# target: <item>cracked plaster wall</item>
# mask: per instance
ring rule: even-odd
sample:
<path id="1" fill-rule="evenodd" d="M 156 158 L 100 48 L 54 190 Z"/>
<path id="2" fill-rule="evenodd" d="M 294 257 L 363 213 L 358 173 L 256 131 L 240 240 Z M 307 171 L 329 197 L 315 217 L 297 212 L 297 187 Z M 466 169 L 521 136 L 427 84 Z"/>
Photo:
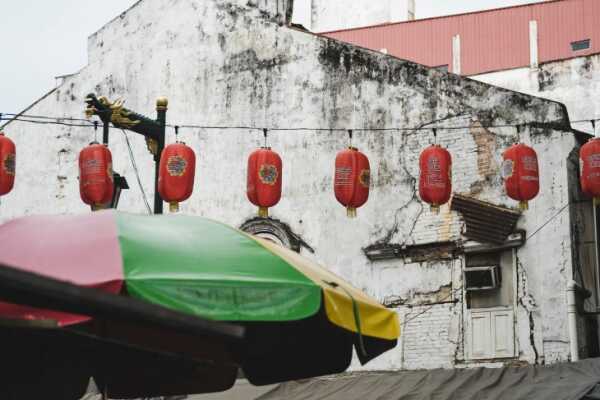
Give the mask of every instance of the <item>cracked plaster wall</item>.
<path id="1" fill-rule="evenodd" d="M 537 69 L 521 68 L 473 76 L 472 78 L 484 82 L 517 91 L 558 101 L 567 106 L 571 120 L 576 121 L 596 118 L 600 118 L 600 102 L 594 100 L 600 91 L 600 54 L 575 58 L 542 64 Z M 573 123 L 574 128 L 593 134 L 590 122 Z M 596 131 L 600 132 L 600 125 Z"/>
<path id="2" fill-rule="evenodd" d="M 170 99 L 168 123 L 241 126 L 340 128 L 429 126 L 436 121 L 445 126 L 467 126 L 471 128 L 438 131 L 438 142 L 453 152 L 455 191 L 468 193 L 474 190 L 479 199 L 515 206 L 502 192 L 500 176 L 491 167 L 499 164 L 502 150 L 517 140 L 514 128 L 481 129 L 481 125 L 538 121 L 565 125 L 568 117 L 562 105 L 505 90 L 281 26 L 277 18 L 241 1 L 201 0 L 143 0 L 89 38 L 89 65 L 28 111 L 31 115 L 82 116 L 84 96 L 91 91 L 112 99 L 123 98 L 131 109 L 154 116 L 155 99 L 164 94 Z M 302 133 L 274 132 L 269 135 L 270 144 L 284 159 L 282 202 L 271 211 L 274 217 L 288 224 L 316 252 L 303 254 L 331 268 L 335 272 L 382 301 L 393 296 L 413 301 L 416 297 L 448 286 L 460 290 L 462 261 L 403 264 L 402 260 L 370 263 L 361 249 L 376 242 L 412 244 L 461 239 L 462 220 L 445 206 L 439 216 L 431 213 L 415 195 L 418 153 L 434 139 L 429 131 L 355 132 L 354 144 L 370 156 L 374 176 L 370 202 L 360 210 L 358 219 L 350 220 L 332 195 L 333 163 L 336 152 L 347 146 L 346 133 L 308 130 Z M 84 213 L 89 211 L 79 199 L 77 176 L 77 153 L 93 139 L 93 132 L 82 128 L 12 124 L 5 129 L 19 148 L 16 190 L 0 204 L 1 220 L 34 213 Z M 263 141 L 261 131 L 182 129 L 179 136 L 197 151 L 196 191 L 182 207 L 183 213 L 210 217 L 238 227 L 257 213 L 245 197 L 246 156 Z M 522 359 L 535 360 L 530 343 L 530 310 L 535 323 L 536 348 L 543 354 L 543 340 L 566 338 L 563 290 L 571 273 L 567 216 L 563 216 L 518 252 L 527 280 L 522 289 L 536 304 L 519 312 L 517 325 Z M 427 312 L 413 320 L 397 350 L 368 367 L 378 369 L 453 366 L 462 349 L 461 303 L 435 306 L 429 311 L 439 316 L 430 320 Z M 570 132 L 533 130 L 522 135 L 541 155 L 543 192 L 522 219 L 519 227 L 532 231 L 559 209 L 567 197 L 565 160 L 575 141 Z M 146 212 L 121 132 L 113 129 L 110 142 L 115 170 L 128 178 L 131 188 L 121 196 L 120 210 Z M 154 167 L 142 138 L 129 133 L 146 193 L 152 196 Z M 445 349 L 437 359 L 410 359 L 408 342 L 417 344 L 416 352 L 428 350 L 432 342 L 419 339 L 425 334 L 437 339 Z M 402 307 L 397 308 L 401 317 L 414 312 L 421 303 Z M 568 347 L 559 345 L 554 359 L 567 359 Z M 454 300 L 461 302 L 462 293 L 453 291 Z M 168 133 L 167 143 L 174 140 L 173 132 Z"/>
<path id="3" fill-rule="evenodd" d="M 564 211 L 554 221 L 533 237 L 517 252 L 518 262 L 518 282 L 517 293 L 519 305 L 518 312 L 519 321 L 530 320 L 529 325 L 522 323 L 518 326 L 520 348 L 528 361 L 535 362 L 535 353 L 538 353 L 538 362 L 566 361 L 569 357 L 568 346 L 569 339 L 567 327 L 565 290 L 568 280 L 573 278 L 569 213 Z M 527 213 L 519 225 L 526 228 L 529 236 L 535 232 L 526 225 L 538 227 L 553 217 L 565 205 L 569 202 L 568 183 L 568 158 L 570 150 L 576 145 L 573 139 L 563 135 L 558 139 L 555 132 L 548 132 L 557 142 L 553 143 L 546 140 L 544 135 L 533 136 L 531 142 L 538 152 L 547 155 L 541 159 L 541 172 L 540 181 L 544 188 L 539 199 L 531 204 L 536 211 Z M 565 147 L 562 151 L 554 146 L 562 141 Z M 544 351 L 548 345 L 548 352 Z"/>

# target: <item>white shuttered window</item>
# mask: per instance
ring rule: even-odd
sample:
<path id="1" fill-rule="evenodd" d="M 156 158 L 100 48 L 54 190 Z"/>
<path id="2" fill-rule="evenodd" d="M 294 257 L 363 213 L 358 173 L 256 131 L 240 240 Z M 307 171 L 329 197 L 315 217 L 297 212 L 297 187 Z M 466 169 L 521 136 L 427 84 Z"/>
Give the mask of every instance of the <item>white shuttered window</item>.
<path id="1" fill-rule="evenodd" d="M 515 348 L 514 343 L 514 315 L 512 309 L 506 308 L 496 308 L 492 309 L 473 309 L 469 311 L 467 343 L 467 357 L 472 360 L 485 359 L 508 358 L 514 357 Z"/>

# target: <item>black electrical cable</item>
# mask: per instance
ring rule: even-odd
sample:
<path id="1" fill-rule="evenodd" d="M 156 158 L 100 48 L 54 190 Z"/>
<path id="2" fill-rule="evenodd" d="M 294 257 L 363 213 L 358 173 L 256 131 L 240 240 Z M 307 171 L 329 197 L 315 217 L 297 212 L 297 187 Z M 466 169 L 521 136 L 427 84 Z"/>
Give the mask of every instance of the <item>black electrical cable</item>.
<path id="1" fill-rule="evenodd" d="M 36 119 L 57 120 L 73 121 L 84 122 L 90 122 L 88 121 L 90 120 L 81 118 L 65 117 L 61 117 L 41 116 L 37 115 L 21 114 L 6 113 L 2 114 L 5 115 L 13 117 L 20 117 L 32 119 Z"/>
<path id="2" fill-rule="evenodd" d="M 39 121 L 27 119 L 20 118 L 19 116 L 15 118 L 4 118 L 0 119 L 9 122 L 22 122 L 35 124 L 42 125 L 58 125 L 71 127 L 94 128 L 94 124 L 90 121 L 86 124 L 82 124 L 70 123 L 58 121 Z"/>
<path id="3" fill-rule="evenodd" d="M 152 215 L 153 213 L 149 203 L 148 198 L 142 184 L 139 172 L 137 165 L 129 139 L 126 131 L 122 129 L 125 138 L 129 153 L 131 162 L 137 179 L 138 184 L 142 194 L 145 205 L 149 214 Z"/>
<path id="4" fill-rule="evenodd" d="M 453 296 L 456 292 L 460 291 L 462 289 L 456 289 L 450 293 L 439 301 L 438 303 L 430 305 L 426 308 L 417 314 L 402 322 L 401 326 L 403 326 L 416 319 L 422 315 L 428 312 L 436 306 L 445 302 L 450 301 Z M 567 203 L 555 214 L 545 222 L 529 236 L 525 239 L 528 241 L 539 233 L 548 225 L 564 212 L 572 203 Z"/>
<path id="5" fill-rule="evenodd" d="M 97 136 L 98 126 L 98 124 L 99 126 L 98 121 L 94 121 L 94 142 L 97 142 Z"/>
<path id="6" fill-rule="evenodd" d="M 472 128 L 472 126 L 442 126 L 430 127 L 429 124 L 424 126 L 409 128 L 405 127 L 375 128 L 326 128 L 304 127 L 277 128 L 273 127 L 265 128 L 271 131 L 277 131 L 281 132 L 290 131 L 328 131 L 347 132 L 351 130 L 355 132 L 369 132 L 404 131 L 426 131 L 434 129 L 439 130 L 462 130 Z M 264 127 L 248 126 L 211 126 L 189 124 L 178 126 L 188 128 L 223 130 L 231 129 L 238 130 L 264 130 Z M 484 128 L 501 128 L 530 126 L 541 125 L 545 125 L 551 126 L 555 124 L 536 122 L 528 122 L 530 123 L 507 124 L 489 125 Z M 600 117 L 595 119 L 588 119 L 571 121 L 571 124 L 579 123 L 600 121 Z M 175 125 L 166 125 L 172 127 Z"/>
<path id="7" fill-rule="evenodd" d="M 540 232 L 549 224 L 562 213 L 566 209 L 572 204 L 569 202 L 563 206 L 559 211 L 543 224 L 530 235 L 526 238 L 527 241 L 534 237 L 535 236 Z"/>
<path id="8" fill-rule="evenodd" d="M 427 307 L 415 315 L 401 322 L 401 326 L 403 327 L 410 322 L 415 320 L 421 316 L 432 310 L 435 306 L 442 304 L 444 304 L 450 302 L 453 296 L 457 293 L 463 289 L 461 288 L 457 288 L 452 291 L 446 296 L 439 301 L 433 304 L 427 305 L 425 306 Z"/>
<path id="9" fill-rule="evenodd" d="M 185 124 L 187 125 L 166 125 L 166 126 L 175 128 L 177 134 L 180 128 L 195 128 L 208 130 L 212 129 L 217 130 L 257 130 L 262 131 L 265 136 L 265 142 L 269 131 L 310 131 L 347 132 L 351 141 L 354 132 L 412 131 L 414 132 L 432 130 L 435 138 L 438 130 L 462 130 L 471 128 L 471 126 L 434 127 L 424 126 L 413 128 L 359 128 L 355 129 L 339 128 L 308 128 L 304 127 L 290 128 L 264 128 L 248 126 L 209 126 Z M 83 119 L 67 117 L 59 117 L 39 116 L 23 114 L 0 113 L 0 121 L 21 122 L 44 125 L 58 125 L 70 127 L 80 127 L 97 129 L 98 123 Z M 128 148 L 132 164 L 147 208 L 150 214 L 152 212 L 144 189 L 139 174 L 129 139 L 125 130 L 123 130 Z M 571 203 L 567 203 L 552 217 L 526 238 L 529 240 L 535 236 L 563 212 Z M 543 123 L 520 123 L 518 124 L 506 124 L 485 126 L 488 128 L 494 128 L 515 127 L 519 136 L 524 126 L 533 125 L 543 125 Z M 577 123 L 590 122 L 595 132 L 596 122 L 600 121 L 600 118 L 571 121 L 572 124 Z M 85 124 L 68 123 L 63 121 L 85 122 Z M 41 121 L 34 119 L 43 119 Z"/>
<path id="10" fill-rule="evenodd" d="M 268 129 L 264 128 L 263 127 L 264 143 L 264 148 L 267 149 L 268 149 Z"/>
<path id="11" fill-rule="evenodd" d="M 13 116 L 8 118 L 4 117 L 0 118 L 1 120 L 48 125 L 52 124 L 72 127 L 94 127 L 93 123 L 89 120 L 69 117 L 60 117 L 40 116 L 24 114 L 9 114 L 3 113 L 2 115 Z M 187 124 L 180 124 L 176 125 L 165 125 L 172 128 L 176 126 L 183 128 L 213 130 L 254 130 L 263 131 L 265 130 L 279 132 L 298 132 L 302 131 L 325 132 L 347 132 L 351 129 L 345 128 L 324 128 L 310 127 L 268 128 L 253 126 L 218 126 Z M 439 130 L 462 130 L 471 128 L 472 126 L 432 126 L 426 125 L 412 128 L 404 127 L 382 128 L 353 128 L 352 131 L 357 132 L 383 132 L 406 131 L 410 132 L 425 131 L 434 129 Z M 541 126 L 546 125 L 551 126 L 554 124 L 537 122 L 532 122 L 528 123 L 490 125 L 485 128 L 497 128 L 518 127 L 519 129 L 525 126 Z M 572 124 L 576 123 L 591 122 L 595 124 L 600 118 L 595 119 L 590 119 L 571 121 Z M 63 121 L 84 122 L 86 124 L 69 123 Z M 35 120 L 37 119 L 43 119 L 43 121 Z"/>

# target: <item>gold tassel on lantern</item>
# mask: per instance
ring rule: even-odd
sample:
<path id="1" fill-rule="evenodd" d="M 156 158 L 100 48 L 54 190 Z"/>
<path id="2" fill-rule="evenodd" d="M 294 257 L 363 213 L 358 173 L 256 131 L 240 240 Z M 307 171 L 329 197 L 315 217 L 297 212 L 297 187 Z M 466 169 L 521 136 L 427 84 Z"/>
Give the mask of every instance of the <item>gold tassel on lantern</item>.
<path id="1" fill-rule="evenodd" d="M 352 207 L 348 207 L 347 210 L 347 217 L 350 218 L 356 218 L 357 216 L 357 209 Z"/>

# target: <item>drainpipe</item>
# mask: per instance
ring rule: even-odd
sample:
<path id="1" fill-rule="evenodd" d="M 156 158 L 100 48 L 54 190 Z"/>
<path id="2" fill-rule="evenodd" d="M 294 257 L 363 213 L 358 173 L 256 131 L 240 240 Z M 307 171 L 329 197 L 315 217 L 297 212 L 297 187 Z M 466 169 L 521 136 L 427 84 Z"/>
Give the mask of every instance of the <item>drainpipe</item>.
<path id="1" fill-rule="evenodd" d="M 578 289 L 577 284 L 573 279 L 567 285 L 567 303 L 568 321 L 568 325 L 570 341 L 570 345 L 571 361 L 574 362 L 579 361 L 579 349 L 577 327 L 577 308 L 576 293 Z"/>

